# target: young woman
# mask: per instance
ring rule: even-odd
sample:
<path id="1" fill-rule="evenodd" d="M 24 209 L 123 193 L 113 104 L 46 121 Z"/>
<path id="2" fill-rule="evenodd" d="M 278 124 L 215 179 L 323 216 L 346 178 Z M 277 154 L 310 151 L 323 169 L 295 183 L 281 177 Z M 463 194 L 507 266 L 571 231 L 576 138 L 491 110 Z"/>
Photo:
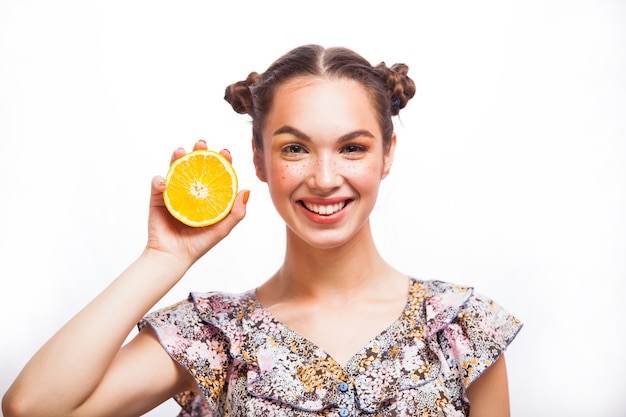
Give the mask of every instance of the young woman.
<path id="1" fill-rule="evenodd" d="M 252 116 L 254 161 L 258 178 L 267 184 L 271 198 L 286 226 L 286 251 L 283 264 L 260 287 L 241 294 L 192 293 L 187 300 L 145 316 L 160 298 L 181 279 L 189 267 L 230 232 L 245 214 L 248 191 L 241 192 L 230 215 L 216 225 L 199 229 L 188 228 L 171 217 L 164 207 L 162 177 L 153 179 L 147 247 L 137 260 L 42 347 L 26 366 L 3 398 L 4 416 L 138 416 L 173 396 L 182 406 L 181 416 L 467 416 L 509 416 L 507 378 L 503 352 L 521 327 L 519 321 L 489 299 L 474 293 L 472 289 L 436 281 L 418 281 L 396 270 L 381 257 L 372 238 L 369 217 L 376 201 L 380 183 L 391 170 L 396 142 L 392 120 L 416 92 L 404 64 L 374 66 L 351 50 L 307 45 L 287 53 L 261 74 L 251 73 L 247 80 L 228 86 L 225 97 L 235 110 Z M 138 321 L 141 331 L 129 344 L 121 346 Z M 173 153 L 173 160 L 185 154 L 181 148 Z M 206 148 L 206 143 L 197 142 L 195 148 Z"/>

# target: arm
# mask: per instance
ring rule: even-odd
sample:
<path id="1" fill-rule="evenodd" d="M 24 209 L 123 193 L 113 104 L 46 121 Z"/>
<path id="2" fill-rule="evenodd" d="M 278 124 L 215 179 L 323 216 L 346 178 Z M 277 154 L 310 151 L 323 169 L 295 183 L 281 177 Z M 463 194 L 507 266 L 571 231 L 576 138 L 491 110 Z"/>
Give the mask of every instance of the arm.
<path id="1" fill-rule="evenodd" d="M 148 243 L 143 253 L 102 292 L 53 336 L 30 360 L 4 396 L 2 406 L 5 417 L 24 416 L 34 417 L 77 416 L 139 415 L 157 405 L 175 393 L 196 387 L 193 381 L 162 349 L 154 334 L 148 329 L 141 332 L 127 346 L 121 346 L 138 321 L 179 281 L 191 265 L 228 234 L 245 215 L 244 192 L 240 193 L 230 214 L 218 224 L 204 228 L 189 228 L 173 218 L 164 206 L 162 193 L 165 187 L 160 177 L 156 177 L 152 182 L 148 228 Z M 171 159 L 182 156 L 185 150 L 178 149 Z M 203 142 L 197 142 L 195 149 L 207 147 Z"/>
<path id="2" fill-rule="evenodd" d="M 508 386 L 506 366 L 504 355 L 502 355 L 496 362 L 471 384 L 467 390 L 467 395 L 470 402 L 470 417 L 510 417 L 510 412 Z"/>

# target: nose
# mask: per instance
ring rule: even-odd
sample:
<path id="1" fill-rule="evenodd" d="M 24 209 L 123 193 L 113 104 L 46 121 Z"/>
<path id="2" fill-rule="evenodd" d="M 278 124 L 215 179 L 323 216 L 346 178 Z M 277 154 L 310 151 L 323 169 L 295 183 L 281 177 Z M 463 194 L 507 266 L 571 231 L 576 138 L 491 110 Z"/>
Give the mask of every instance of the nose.
<path id="1" fill-rule="evenodd" d="M 310 172 L 308 178 L 308 184 L 310 188 L 318 190 L 322 192 L 328 192 L 340 186 L 342 179 L 339 170 L 339 166 L 336 160 L 329 156 L 320 157 L 315 160 L 315 161 L 310 168 Z"/>

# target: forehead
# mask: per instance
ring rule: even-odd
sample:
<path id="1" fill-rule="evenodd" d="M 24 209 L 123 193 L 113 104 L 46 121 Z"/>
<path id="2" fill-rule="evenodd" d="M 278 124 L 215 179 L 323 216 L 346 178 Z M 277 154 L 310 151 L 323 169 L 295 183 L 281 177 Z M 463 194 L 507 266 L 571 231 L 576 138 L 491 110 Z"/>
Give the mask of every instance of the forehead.
<path id="1" fill-rule="evenodd" d="M 316 96 L 331 98 L 337 98 L 339 95 L 361 100 L 369 101 L 366 90 L 361 84 L 354 80 L 346 78 L 313 76 L 305 76 L 303 77 L 296 77 L 288 80 L 279 85 L 276 91 L 274 98 L 275 102 L 286 98 L 291 99 L 296 98 Z"/>
<path id="2" fill-rule="evenodd" d="M 289 80 L 278 87 L 276 91 L 271 109 L 266 120 L 265 127 L 271 130 L 286 124 L 300 129 L 321 130 L 347 130 L 368 128 L 376 131 L 371 133 L 379 134 L 380 129 L 372 102 L 364 87 L 356 81 L 342 78 L 303 77 Z"/>

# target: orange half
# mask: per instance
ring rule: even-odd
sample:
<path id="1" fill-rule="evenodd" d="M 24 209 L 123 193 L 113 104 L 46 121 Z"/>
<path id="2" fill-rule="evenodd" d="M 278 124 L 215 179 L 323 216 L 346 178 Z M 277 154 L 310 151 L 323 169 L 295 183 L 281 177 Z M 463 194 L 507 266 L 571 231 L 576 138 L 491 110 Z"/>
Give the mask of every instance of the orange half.
<path id="1" fill-rule="evenodd" d="M 197 227 L 207 226 L 218 222 L 228 215 L 232 208 L 238 191 L 238 182 L 236 172 L 228 160 L 218 152 L 207 150 L 197 150 L 188 153 L 171 164 L 165 180 L 164 202 L 169 212 L 177 219 L 188 226 Z"/>

